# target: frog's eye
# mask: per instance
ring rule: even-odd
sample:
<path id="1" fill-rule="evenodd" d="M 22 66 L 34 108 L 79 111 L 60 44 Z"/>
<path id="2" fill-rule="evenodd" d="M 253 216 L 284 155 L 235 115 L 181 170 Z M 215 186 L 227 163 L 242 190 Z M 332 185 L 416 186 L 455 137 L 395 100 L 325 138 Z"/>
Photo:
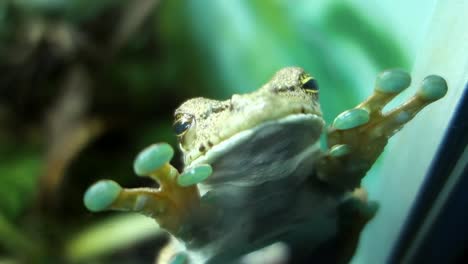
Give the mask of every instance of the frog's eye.
<path id="1" fill-rule="evenodd" d="M 317 93 L 319 89 L 318 85 L 315 79 L 311 78 L 307 78 L 309 79 L 307 80 L 303 83 L 301 87 L 308 92 Z"/>
<path id="2" fill-rule="evenodd" d="M 177 136 L 183 136 L 192 125 L 194 120 L 194 118 L 192 115 L 186 114 L 176 114 L 175 119 L 175 121 L 173 125 L 173 128 Z"/>

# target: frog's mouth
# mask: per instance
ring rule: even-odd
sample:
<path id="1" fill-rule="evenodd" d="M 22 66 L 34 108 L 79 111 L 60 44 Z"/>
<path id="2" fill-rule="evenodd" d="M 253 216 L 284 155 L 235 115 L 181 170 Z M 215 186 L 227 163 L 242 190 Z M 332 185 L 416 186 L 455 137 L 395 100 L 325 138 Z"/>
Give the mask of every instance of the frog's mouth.
<path id="1" fill-rule="evenodd" d="M 318 140 L 322 131 L 324 124 L 324 120 L 319 115 L 308 113 L 302 113 L 298 114 L 292 114 L 282 118 L 265 122 L 252 128 L 239 132 L 215 145 L 202 155 L 191 162 L 190 166 L 201 164 L 211 164 L 215 173 L 206 181 L 210 183 L 219 182 L 233 182 L 250 185 L 248 182 L 240 180 L 244 178 L 248 181 L 252 181 L 256 184 L 284 175 L 290 175 L 290 170 L 294 170 L 307 157 L 319 150 Z M 255 173 L 258 177 L 251 176 Z M 259 177 L 265 177 L 265 179 L 260 179 Z"/>

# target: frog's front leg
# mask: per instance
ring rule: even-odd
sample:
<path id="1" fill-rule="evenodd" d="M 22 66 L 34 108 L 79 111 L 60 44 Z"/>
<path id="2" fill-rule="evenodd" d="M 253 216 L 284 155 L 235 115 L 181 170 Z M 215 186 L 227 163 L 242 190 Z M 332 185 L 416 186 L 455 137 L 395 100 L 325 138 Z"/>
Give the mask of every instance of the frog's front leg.
<path id="1" fill-rule="evenodd" d="M 84 199 L 85 206 L 91 211 L 115 210 L 134 211 L 142 213 L 155 219 L 160 226 L 176 236 L 181 235 L 185 227 L 193 220 L 192 218 L 200 208 L 200 198 L 198 190 L 194 184 L 207 177 L 211 174 L 211 167 L 204 165 L 199 166 L 181 174 L 169 163 L 174 153 L 170 145 L 163 143 L 153 145 L 142 151 L 137 157 L 134 164 L 134 170 L 138 176 L 147 176 L 153 179 L 159 183 L 159 188 L 144 188 L 124 189 L 114 181 L 108 180 L 102 180 L 89 187 L 85 194 Z"/>
<path id="2" fill-rule="evenodd" d="M 319 178 L 333 185 L 346 189 L 353 189 L 359 186 L 362 179 L 383 150 L 389 138 L 397 132 L 421 110 L 429 104 L 441 98 L 446 94 L 447 88 L 445 80 L 441 76 L 431 75 L 424 79 L 418 92 L 404 104 L 386 113 L 381 112 L 384 106 L 402 91 L 408 87 L 411 81 L 409 75 L 401 70 L 388 70 L 381 73 L 377 78 L 373 94 L 366 100 L 353 109 L 344 112 L 335 118 L 332 126 L 328 132 L 327 139 L 330 151 L 317 161 L 317 170 Z"/>

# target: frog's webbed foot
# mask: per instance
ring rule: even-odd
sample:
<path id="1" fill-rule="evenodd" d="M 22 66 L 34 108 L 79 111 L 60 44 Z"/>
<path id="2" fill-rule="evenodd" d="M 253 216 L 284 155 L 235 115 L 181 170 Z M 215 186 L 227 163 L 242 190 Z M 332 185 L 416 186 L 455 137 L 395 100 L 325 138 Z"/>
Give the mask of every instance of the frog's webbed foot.
<path id="1" fill-rule="evenodd" d="M 377 79 L 373 94 L 366 100 L 353 109 L 341 113 L 334 121 L 327 136 L 330 150 L 317 164 L 319 178 L 336 186 L 347 189 L 352 189 L 359 186 L 361 180 L 381 153 L 387 143 L 389 138 L 397 132 L 420 111 L 429 104 L 441 98 L 446 94 L 447 88 L 445 80 L 441 76 L 431 75 L 424 79 L 418 92 L 402 105 L 386 113 L 381 112 L 385 105 L 401 92 L 408 87 L 411 81 L 409 74 L 401 70 L 387 70 L 380 74 Z"/>
<path id="2" fill-rule="evenodd" d="M 193 212 L 198 209 L 200 199 L 197 187 L 193 185 L 211 175 L 211 167 L 207 165 L 202 165 L 181 174 L 169 163 L 174 153 L 172 147 L 167 144 L 163 143 L 153 145 L 142 151 L 137 157 L 134 163 L 134 170 L 137 175 L 149 177 L 158 182 L 160 188 L 143 188 L 125 189 L 115 182 L 111 180 L 102 180 L 89 187 L 85 194 L 84 199 L 85 206 L 92 212 L 108 210 L 136 211 L 156 219 L 159 225 L 174 234 L 177 234 L 186 223 L 190 222 L 190 218 Z"/>

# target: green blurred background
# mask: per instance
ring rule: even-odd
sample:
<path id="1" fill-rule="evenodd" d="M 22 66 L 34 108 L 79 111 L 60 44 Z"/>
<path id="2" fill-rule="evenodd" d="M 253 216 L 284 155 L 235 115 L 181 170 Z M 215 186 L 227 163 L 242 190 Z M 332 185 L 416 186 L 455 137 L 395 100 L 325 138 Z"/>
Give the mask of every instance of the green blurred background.
<path id="1" fill-rule="evenodd" d="M 142 0 L 138 1 L 108 0 L 2 0 L 0 7 L 0 263 L 150 263 L 165 240 L 154 222 L 141 216 L 111 213 L 91 214 L 83 207 L 82 196 L 87 186 L 99 179 L 111 178 L 128 187 L 148 185 L 153 183 L 134 176 L 131 163 L 139 150 L 152 143 L 164 141 L 176 146 L 171 129 L 172 111 L 186 99 L 197 96 L 224 99 L 235 93 L 242 93 L 254 90 L 264 83 L 280 68 L 293 65 L 303 67 L 317 79 L 321 88 L 320 100 L 327 123 L 340 112 L 355 105 L 372 91 L 373 81 L 379 70 L 395 67 L 410 70 L 436 1 L 399 1 L 285 1 L 216 1 Z M 372 198 L 374 181 L 379 177 L 379 163 L 364 180 Z M 365 263 L 366 253 L 359 251 L 355 263 Z M 176 156 L 173 164 L 180 168 L 180 157 Z"/>

